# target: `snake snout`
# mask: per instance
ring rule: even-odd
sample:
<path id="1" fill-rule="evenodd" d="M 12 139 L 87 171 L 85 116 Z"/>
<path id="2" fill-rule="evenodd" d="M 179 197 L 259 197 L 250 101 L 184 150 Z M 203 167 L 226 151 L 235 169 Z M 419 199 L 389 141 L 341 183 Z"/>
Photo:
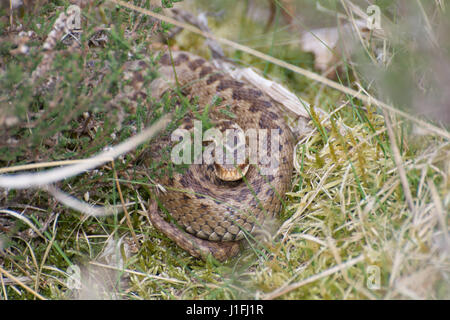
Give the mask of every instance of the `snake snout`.
<path id="1" fill-rule="evenodd" d="M 242 133 L 242 129 L 240 129 L 242 134 L 240 135 L 236 133 L 236 129 L 231 130 L 227 128 L 224 141 L 219 141 L 221 142 L 214 141 L 213 144 L 215 148 L 212 153 L 215 159 L 214 168 L 215 175 L 220 179 L 224 181 L 237 181 L 243 178 L 246 174 L 249 168 L 249 156 L 246 154 L 247 146 L 245 135 Z M 223 152 L 216 154 L 217 148 L 223 148 Z"/>
<path id="2" fill-rule="evenodd" d="M 247 172 L 249 167 L 248 163 L 239 164 L 235 165 L 225 164 L 221 164 L 215 163 L 214 166 L 214 171 L 217 177 L 222 180 L 225 181 L 236 181 L 241 179 L 245 176 Z"/>

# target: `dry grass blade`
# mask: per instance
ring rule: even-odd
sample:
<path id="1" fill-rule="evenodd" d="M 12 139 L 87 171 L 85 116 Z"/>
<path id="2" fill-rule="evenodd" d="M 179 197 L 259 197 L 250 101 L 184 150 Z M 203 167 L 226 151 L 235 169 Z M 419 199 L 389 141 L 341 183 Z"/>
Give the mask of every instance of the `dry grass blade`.
<path id="1" fill-rule="evenodd" d="M 79 200 L 63 192 L 55 187 L 49 185 L 43 188 L 43 189 L 47 191 L 58 201 L 66 206 L 75 210 L 88 216 L 97 216 L 95 217 L 108 216 L 114 214 L 120 213 L 123 207 L 121 205 L 109 207 L 94 206 Z"/>
<path id="2" fill-rule="evenodd" d="M 14 166 L 10 167 L 0 168 L 0 174 L 4 174 L 4 173 L 21 171 L 41 168 L 45 168 L 59 166 L 75 164 L 85 162 L 90 162 L 93 160 L 89 159 L 76 159 L 72 160 L 56 161 L 47 162 L 35 163 L 23 165 Z M 110 159 L 105 159 L 104 158 L 105 162 L 109 162 L 113 160 L 112 158 L 108 158 Z"/>
<path id="3" fill-rule="evenodd" d="M 364 261 L 364 256 L 360 256 L 349 260 L 339 265 L 333 267 L 299 282 L 289 285 L 283 286 L 272 292 L 262 297 L 265 300 L 271 300 L 281 296 L 289 292 L 299 288 L 305 285 L 338 272 L 346 269 L 360 262 Z"/>
<path id="4" fill-rule="evenodd" d="M 445 242 L 445 247 L 447 254 L 450 249 L 450 241 L 447 226 L 445 212 L 442 206 L 442 203 L 440 199 L 439 194 L 433 181 L 429 180 L 428 185 L 430 189 L 432 198 L 435 208 L 434 212 L 437 217 L 438 222 L 440 227 L 442 230 L 443 235 Z"/>
<path id="5" fill-rule="evenodd" d="M 20 279 L 14 276 L 0 266 L 0 273 L 4 274 L 6 277 L 10 278 L 13 282 L 17 284 L 36 297 L 41 300 L 47 300 L 47 299 L 31 288 L 23 283 Z"/>
<path id="6" fill-rule="evenodd" d="M 123 272 L 134 275 L 140 276 L 151 279 L 160 280 L 170 283 L 175 284 L 185 284 L 185 281 L 183 281 L 176 279 L 169 278 L 161 276 L 159 276 L 148 274 L 142 272 L 138 272 L 133 270 L 123 269 L 113 266 L 96 262 L 91 261 L 89 264 L 107 269 L 109 269 Z"/>
<path id="7" fill-rule="evenodd" d="M 39 267 L 37 270 L 37 272 L 35 284 L 35 290 L 37 290 L 39 285 L 40 276 L 39 276 L 42 272 L 43 266 L 44 266 L 49 254 L 50 250 L 51 250 L 55 240 L 57 234 L 56 229 L 57 222 L 58 220 L 58 216 L 57 216 L 54 221 L 53 226 L 52 236 L 49 240 L 48 244 L 46 248 L 42 259 Z"/>
<path id="8" fill-rule="evenodd" d="M 16 218 L 23 222 L 27 225 L 39 236 L 43 239 L 47 239 L 42 234 L 27 218 L 20 214 L 11 210 L 7 209 L 0 209 L 0 213 L 2 213 L 7 214 Z"/>
<path id="9" fill-rule="evenodd" d="M 114 162 L 111 162 L 114 177 L 119 195 L 123 210 L 125 214 L 127 224 L 132 235 L 134 242 L 137 247 L 139 247 L 139 242 L 137 239 L 136 234 L 132 225 L 130 215 L 126 207 L 122 192 L 120 185 L 119 180 L 116 169 L 115 170 Z"/>
<path id="10" fill-rule="evenodd" d="M 409 208 L 414 215 L 415 209 L 414 202 L 412 197 L 410 188 L 406 174 L 406 172 L 404 168 L 402 159 L 396 142 L 396 138 L 394 133 L 389 115 L 384 109 L 383 112 L 389 138 L 391 145 L 391 149 L 393 154 L 393 158 L 397 166 L 400 179 L 404 192 L 405 197 Z"/>

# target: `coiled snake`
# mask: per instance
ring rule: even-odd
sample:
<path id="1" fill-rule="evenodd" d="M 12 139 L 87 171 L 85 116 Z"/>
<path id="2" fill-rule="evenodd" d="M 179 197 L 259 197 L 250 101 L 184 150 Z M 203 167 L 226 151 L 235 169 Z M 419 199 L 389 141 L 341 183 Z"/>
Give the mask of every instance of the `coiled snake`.
<path id="1" fill-rule="evenodd" d="M 239 168 L 213 163 L 192 164 L 182 173 L 174 172 L 172 176 L 164 175 L 156 181 L 167 188 L 167 192 L 158 192 L 158 200 L 167 210 L 178 225 L 163 219 L 154 200 L 150 205 L 149 216 L 154 226 L 194 256 L 204 258 L 209 254 L 222 261 L 239 253 L 239 241 L 260 229 L 265 221 L 274 217 L 279 213 L 284 195 L 290 187 L 293 164 L 294 137 L 286 123 L 279 105 L 272 101 L 265 93 L 253 86 L 236 80 L 218 70 L 204 59 L 190 53 L 178 51 L 161 55 L 159 72 L 162 76 L 151 85 L 152 94 L 159 96 L 172 85 L 178 85 L 185 96 L 198 97 L 199 113 L 217 96 L 221 98 L 219 107 L 211 108 L 209 117 L 222 133 L 226 129 L 239 127 L 245 132 L 249 129 L 268 129 L 267 138 L 263 144 L 270 151 L 259 159 L 257 163 L 249 163 L 248 156 L 245 164 Z M 278 128 L 279 144 L 275 164 L 278 169 L 270 174 L 262 173 L 261 168 L 267 165 L 267 157 L 274 155 L 270 145 L 275 143 L 269 132 Z M 171 142 L 166 138 L 160 138 L 152 142 L 150 148 L 150 156 L 158 159 L 160 155 L 159 151 Z M 183 119 L 180 128 L 192 131 L 194 118 L 192 114 Z M 223 112 L 225 108 L 235 116 L 229 117 Z M 234 177 L 233 170 L 242 174 Z M 224 171 L 228 178 L 221 176 Z M 172 84 L 167 85 L 166 79 Z"/>

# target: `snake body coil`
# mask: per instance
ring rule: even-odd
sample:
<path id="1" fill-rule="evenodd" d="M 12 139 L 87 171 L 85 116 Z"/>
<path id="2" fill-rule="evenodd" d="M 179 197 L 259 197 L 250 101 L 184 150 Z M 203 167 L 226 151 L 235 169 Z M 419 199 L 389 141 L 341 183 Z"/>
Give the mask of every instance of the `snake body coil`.
<path id="1" fill-rule="evenodd" d="M 216 176 L 213 164 L 192 164 L 182 173 L 174 172 L 173 177 L 163 176 L 158 182 L 169 190 L 158 195 L 160 201 L 179 225 L 187 232 L 197 238 L 206 240 L 205 244 L 212 243 L 216 246 L 243 239 L 246 233 L 252 233 L 269 218 L 273 218 L 280 211 L 282 200 L 290 185 L 293 163 L 293 136 L 283 117 L 280 107 L 269 98 L 265 93 L 253 86 L 236 80 L 218 70 L 204 59 L 186 52 L 173 52 L 172 55 L 165 54 L 161 57 L 159 71 L 161 78 L 152 85 L 152 91 L 159 94 L 169 87 L 167 80 L 173 85 L 176 81 L 185 96 L 198 97 L 199 112 L 217 96 L 221 98 L 220 105 L 211 109 L 209 115 L 210 119 L 221 131 L 238 126 L 245 132 L 249 129 L 268 129 L 265 145 L 269 150 L 268 154 L 259 159 L 257 164 L 250 164 L 244 178 L 236 181 L 225 181 Z M 275 164 L 278 169 L 272 174 L 262 174 L 261 167 L 267 165 L 267 157 L 270 157 L 271 137 L 269 132 L 278 128 L 279 138 L 278 156 Z M 155 158 L 158 150 L 168 145 L 167 139 L 161 139 L 152 144 L 150 152 Z M 193 131 L 193 117 L 187 116 L 183 121 L 180 128 Z M 167 228 L 157 222 L 163 220 L 154 215 L 152 222 L 160 228 Z M 224 108 L 235 115 L 231 118 L 225 115 Z M 223 260 L 220 254 L 215 256 Z M 171 238 L 178 237 L 172 234 Z"/>

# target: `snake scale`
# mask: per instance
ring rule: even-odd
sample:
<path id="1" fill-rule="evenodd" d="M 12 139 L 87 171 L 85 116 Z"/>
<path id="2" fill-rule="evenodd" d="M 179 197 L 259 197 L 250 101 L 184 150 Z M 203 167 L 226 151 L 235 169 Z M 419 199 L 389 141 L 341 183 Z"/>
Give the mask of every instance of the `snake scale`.
<path id="1" fill-rule="evenodd" d="M 265 222 L 276 216 L 280 211 L 283 197 L 290 187 L 293 165 L 294 137 L 283 116 L 281 107 L 259 89 L 249 84 L 235 80 L 229 75 L 215 68 L 213 64 L 198 56 L 187 52 L 175 51 L 161 55 L 159 63 L 160 79 L 151 84 L 152 95 L 160 98 L 163 92 L 177 84 L 184 95 L 191 98 L 195 97 L 200 112 L 216 97 L 220 97 L 220 105 L 208 111 L 210 119 L 221 131 L 237 125 L 243 130 L 252 129 L 279 129 L 279 156 L 277 160 L 278 170 L 272 174 L 262 174 L 258 164 L 249 164 L 244 178 L 233 181 L 224 181 L 218 177 L 213 164 L 192 164 L 182 173 L 175 172 L 172 176 L 165 175 L 159 178 L 157 182 L 166 188 L 167 192 L 158 192 L 158 200 L 169 212 L 175 223 L 164 220 L 154 200 L 150 203 L 149 216 L 153 225 L 193 256 L 203 258 L 210 254 L 222 262 L 240 251 L 240 241 L 261 228 Z M 171 142 L 166 137 L 153 140 L 150 147 L 150 157 L 157 161 L 161 150 Z M 180 128 L 192 131 L 194 118 L 192 114 L 183 118 Z M 231 119 L 220 110 L 226 107 L 235 116 Z M 272 144 L 269 136 L 266 147 Z"/>

